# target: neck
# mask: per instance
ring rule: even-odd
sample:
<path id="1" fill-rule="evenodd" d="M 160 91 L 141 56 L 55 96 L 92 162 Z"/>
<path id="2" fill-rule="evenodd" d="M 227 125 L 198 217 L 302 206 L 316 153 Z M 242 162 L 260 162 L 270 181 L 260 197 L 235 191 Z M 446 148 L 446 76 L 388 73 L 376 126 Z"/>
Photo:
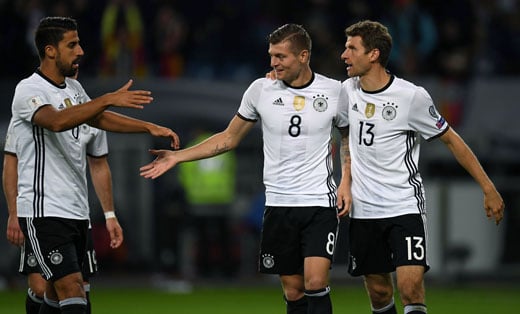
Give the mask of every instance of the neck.
<path id="1" fill-rule="evenodd" d="M 390 80 L 391 75 L 387 72 L 385 68 L 381 67 L 377 67 L 372 69 L 366 74 L 360 77 L 360 83 L 363 90 L 371 92 L 372 91 L 376 91 L 381 89 L 387 85 Z"/>
<path id="2" fill-rule="evenodd" d="M 64 83 L 65 79 L 65 77 L 63 76 L 55 65 L 55 64 L 50 65 L 49 61 L 42 61 L 39 68 L 42 74 L 43 74 L 49 79 L 53 81 L 56 85 L 60 85 Z"/>
<path id="3" fill-rule="evenodd" d="M 291 81 L 286 81 L 285 83 L 292 87 L 300 87 L 304 86 L 310 82 L 312 78 L 312 71 L 309 66 L 305 66 L 307 67 L 303 67 L 301 71 L 295 79 Z"/>

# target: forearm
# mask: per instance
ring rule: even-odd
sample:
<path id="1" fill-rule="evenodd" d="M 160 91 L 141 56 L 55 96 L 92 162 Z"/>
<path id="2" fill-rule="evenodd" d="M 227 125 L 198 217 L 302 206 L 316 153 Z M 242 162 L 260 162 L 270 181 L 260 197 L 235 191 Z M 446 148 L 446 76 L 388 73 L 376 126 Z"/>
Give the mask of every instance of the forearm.
<path id="1" fill-rule="evenodd" d="M 474 179 L 480 186 L 485 193 L 496 190 L 494 185 L 486 173 L 479 161 L 475 155 L 466 143 L 458 136 L 447 145 L 452 152 L 458 162 Z"/>
<path id="2" fill-rule="evenodd" d="M 62 110 L 57 110 L 51 106 L 46 106 L 39 109 L 34 116 L 33 122 L 38 125 L 54 132 L 61 132 L 70 129 L 94 119 L 102 113 L 109 105 L 109 97 L 103 96 L 86 103 L 68 107 Z"/>
<path id="3" fill-rule="evenodd" d="M 184 149 L 179 151 L 178 157 L 180 162 L 184 162 L 208 158 L 224 153 L 233 149 L 238 145 L 238 142 L 233 140 L 226 132 L 221 132 L 212 136 L 200 143 L 191 147 Z"/>
<path id="4" fill-rule="evenodd" d="M 112 132 L 123 133 L 151 133 L 151 129 L 155 126 L 154 124 L 149 122 L 137 119 L 124 115 L 111 111 L 105 111 L 100 114 L 94 119 L 89 122 L 89 124 L 97 128 Z"/>
<path id="5" fill-rule="evenodd" d="M 342 134 L 340 144 L 340 157 L 342 173 L 342 182 L 350 185 L 351 179 L 351 157 L 349 144 L 349 140 L 348 131 L 344 131 Z"/>
<path id="6" fill-rule="evenodd" d="M 113 190 L 111 172 L 106 158 L 102 158 L 98 160 L 91 157 L 89 160 L 89 164 L 92 182 L 94 189 L 102 208 L 104 212 L 114 211 Z"/>
<path id="7" fill-rule="evenodd" d="M 3 190 L 7 205 L 8 211 L 9 216 L 16 217 L 17 215 L 16 205 L 17 191 L 17 182 L 18 178 L 17 173 L 17 160 L 15 156 L 8 154 L 4 154 L 4 160 L 2 176 L 2 180 Z"/>

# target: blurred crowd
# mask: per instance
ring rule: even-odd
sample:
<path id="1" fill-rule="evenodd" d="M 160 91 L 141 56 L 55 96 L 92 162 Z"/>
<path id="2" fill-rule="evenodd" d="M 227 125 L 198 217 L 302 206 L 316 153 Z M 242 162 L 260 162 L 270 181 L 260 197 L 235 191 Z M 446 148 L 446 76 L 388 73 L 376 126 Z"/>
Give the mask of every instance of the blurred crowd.
<path id="1" fill-rule="evenodd" d="M 345 78 L 345 70 L 339 57 L 345 41 L 343 30 L 351 23 L 367 18 L 381 21 L 389 27 L 395 43 L 388 69 L 401 76 L 433 76 L 457 80 L 478 76 L 511 76 L 520 72 L 520 0 L 456 0 L 449 3 L 435 0 L 352 0 L 346 1 L 324 0 L 205 0 L 201 1 L 159 0 L 0 0 L 1 24 L 4 61 L 0 66 L 0 77 L 18 79 L 30 74 L 38 63 L 32 41 L 34 28 L 44 15 L 61 15 L 75 17 L 79 24 L 80 39 L 85 52 L 82 68 L 82 75 L 105 77 L 160 77 L 171 78 L 182 77 L 239 81 L 248 81 L 264 74 L 269 68 L 266 37 L 274 28 L 289 22 L 301 24 L 310 32 L 314 42 L 312 61 L 314 70 L 339 79 Z"/>

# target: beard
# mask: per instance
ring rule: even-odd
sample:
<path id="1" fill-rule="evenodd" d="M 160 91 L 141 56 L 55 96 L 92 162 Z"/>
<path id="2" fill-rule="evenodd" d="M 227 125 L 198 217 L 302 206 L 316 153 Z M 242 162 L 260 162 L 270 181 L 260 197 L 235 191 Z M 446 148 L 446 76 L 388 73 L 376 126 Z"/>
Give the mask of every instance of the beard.
<path id="1" fill-rule="evenodd" d="M 75 68 L 71 65 L 73 64 L 67 65 L 66 65 L 60 61 L 59 56 L 58 57 L 56 63 L 56 65 L 61 75 L 62 75 L 65 77 L 73 77 L 77 74 L 78 68 Z"/>

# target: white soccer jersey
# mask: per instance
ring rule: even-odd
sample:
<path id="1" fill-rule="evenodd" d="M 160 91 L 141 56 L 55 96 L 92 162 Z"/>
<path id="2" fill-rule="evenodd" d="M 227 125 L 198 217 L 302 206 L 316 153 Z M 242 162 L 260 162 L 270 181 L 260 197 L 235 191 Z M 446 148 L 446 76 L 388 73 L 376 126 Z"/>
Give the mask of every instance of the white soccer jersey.
<path id="1" fill-rule="evenodd" d="M 16 153 L 18 157 L 18 186 L 17 209 L 19 217 L 58 217 L 74 219 L 89 219 L 88 196 L 86 173 L 87 154 L 93 156 L 102 156 L 108 153 L 107 141 L 105 132 L 85 124 L 79 126 L 63 132 L 54 132 L 32 124 L 33 115 L 41 106 L 51 105 L 59 110 L 91 100 L 77 80 L 66 78 L 64 86 L 57 86 L 38 72 L 20 82 L 16 87 L 12 105 L 12 120 L 16 141 Z"/>
<path id="2" fill-rule="evenodd" d="M 264 182 L 266 190 L 266 206 L 286 206 L 290 207 L 317 206 L 331 207 L 336 206 L 336 186 L 332 174 L 333 167 L 331 152 L 331 143 L 333 126 L 340 128 L 348 126 L 345 95 L 340 82 L 314 73 L 313 78 L 309 84 L 300 88 L 289 87 L 283 81 L 261 78 L 252 83 L 244 94 L 238 113 L 241 118 L 254 121 L 261 119 L 263 135 L 264 167 Z"/>
<path id="3" fill-rule="evenodd" d="M 419 133 L 425 140 L 430 140 L 443 134 L 448 128 L 448 124 L 438 112 L 426 90 L 402 79 L 392 76 L 391 80 L 385 88 L 375 92 L 362 91 L 358 77 L 347 79 L 343 84 L 349 99 L 348 112 L 350 128 L 350 141 L 353 203 L 351 217 L 356 218 L 382 218 L 414 213 L 425 213 L 425 200 L 423 183 L 418 168 L 420 145 Z"/>
<path id="4" fill-rule="evenodd" d="M 6 131 L 6 136 L 4 148 L 4 152 L 17 155 L 16 154 L 16 140 L 13 128 L 13 119 L 11 119 L 8 126 L 7 133 Z"/>

